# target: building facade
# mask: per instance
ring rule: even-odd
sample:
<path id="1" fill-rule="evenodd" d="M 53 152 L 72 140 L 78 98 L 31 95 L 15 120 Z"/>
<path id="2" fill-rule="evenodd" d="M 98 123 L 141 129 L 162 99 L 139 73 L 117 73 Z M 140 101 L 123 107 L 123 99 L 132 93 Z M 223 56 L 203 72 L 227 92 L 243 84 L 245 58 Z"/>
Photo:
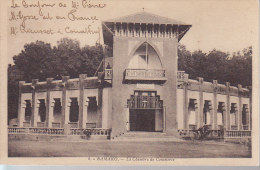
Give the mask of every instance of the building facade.
<path id="1" fill-rule="evenodd" d="M 219 85 L 216 79 L 212 82 L 204 82 L 202 77 L 192 81 L 185 72 L 178 71 L 177 64 L 178 59 L 177 52 L 177 44 L 192 25 L 144 12 L 128 16 L 106 21 L 102 23 L 104 42 L 108 49 L 112 49 L 112 53 L 107 52 L 103 60 L 103 71 L 98 73 L 97 77 L 88 77 L 84 74 L 79 75 L 79 78 L 71 79 L 66 75 L 60 81 L 49 78 L 44 82 L 39 82 L 35 79 L 30 83 L 20 82 L 18 120 L 18 127 L 77 129 L 111 129 L 110 139 L 114 139 L 130 131 L 140 131 L 164 133 L 171 136 L 179 136 L 178 130 L 188 130 L 197 129 L 205 125 L 214 130 L 222 129 L 239 131 L 244 130 L 251 130 L 251 93 L 249 89 L 244 88 L 240 85 L 235 88 L 228 83 Z"/>

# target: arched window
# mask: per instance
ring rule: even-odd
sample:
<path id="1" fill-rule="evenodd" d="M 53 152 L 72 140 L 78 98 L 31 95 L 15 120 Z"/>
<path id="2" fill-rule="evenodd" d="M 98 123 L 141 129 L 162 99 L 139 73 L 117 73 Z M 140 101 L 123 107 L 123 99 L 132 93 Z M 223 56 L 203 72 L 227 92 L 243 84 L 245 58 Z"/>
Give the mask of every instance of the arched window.
<path id="1" fill-rule="evenodd" d="M 130 61 L 128 67 L 128 69 L 163 69 L 162 64 L 160 60 L 159 56 L 155 50 L 149 43 L 145 42 L 135 51 L 135 52 Z"/>

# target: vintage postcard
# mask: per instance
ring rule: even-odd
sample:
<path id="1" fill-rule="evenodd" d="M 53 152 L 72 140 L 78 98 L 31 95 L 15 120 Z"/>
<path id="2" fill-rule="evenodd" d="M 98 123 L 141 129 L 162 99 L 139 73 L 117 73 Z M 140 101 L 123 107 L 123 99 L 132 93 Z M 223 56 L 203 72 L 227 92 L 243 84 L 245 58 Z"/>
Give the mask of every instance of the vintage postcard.
<path id="1" fill-rule="evenodd" d="M 88 165 L 244 165 L 252 166 L 259 164 L 259 129 L 258 90 L 259 38 L 259 5 L 257 0 L 172 0 L 124 0 L 120 1 L 112 0 L 3 0 L 1 4 L 1 98 L 0 107 L 1 125 L 0 164 L 37 164 Z"/>

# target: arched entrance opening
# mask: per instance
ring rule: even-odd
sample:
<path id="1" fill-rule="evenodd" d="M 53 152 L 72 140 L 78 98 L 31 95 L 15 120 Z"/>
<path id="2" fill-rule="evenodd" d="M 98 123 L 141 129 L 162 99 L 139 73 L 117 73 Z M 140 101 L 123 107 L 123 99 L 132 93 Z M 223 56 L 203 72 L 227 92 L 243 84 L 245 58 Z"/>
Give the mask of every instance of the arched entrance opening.
<path id="1" fill-rule="evenodd" d="M 134 95 L 131 95 L 127 102 L 129 110 L 129 130 L 132 131 L 136 131 L 155 132 L 159 132 L 163 131 L 163 101 L 161 100 L 159 95 L 157 95 L 156 91 L 136 91 L 135 90 Z"/>

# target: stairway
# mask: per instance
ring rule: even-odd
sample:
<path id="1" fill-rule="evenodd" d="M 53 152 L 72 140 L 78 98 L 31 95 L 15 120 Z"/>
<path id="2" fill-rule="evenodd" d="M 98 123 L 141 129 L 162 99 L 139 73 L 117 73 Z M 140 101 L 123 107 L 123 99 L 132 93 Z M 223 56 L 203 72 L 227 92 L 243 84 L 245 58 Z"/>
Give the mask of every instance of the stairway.
<path id="1" fill-rule="evenodd" d="M 176 137 L 167 135 L 166 133 L 160 132 L 139 132 L 136 131 L 132 132 L 127 132 L 113 139 L 115 141 L 181 141 L 183 140 Z"/>

